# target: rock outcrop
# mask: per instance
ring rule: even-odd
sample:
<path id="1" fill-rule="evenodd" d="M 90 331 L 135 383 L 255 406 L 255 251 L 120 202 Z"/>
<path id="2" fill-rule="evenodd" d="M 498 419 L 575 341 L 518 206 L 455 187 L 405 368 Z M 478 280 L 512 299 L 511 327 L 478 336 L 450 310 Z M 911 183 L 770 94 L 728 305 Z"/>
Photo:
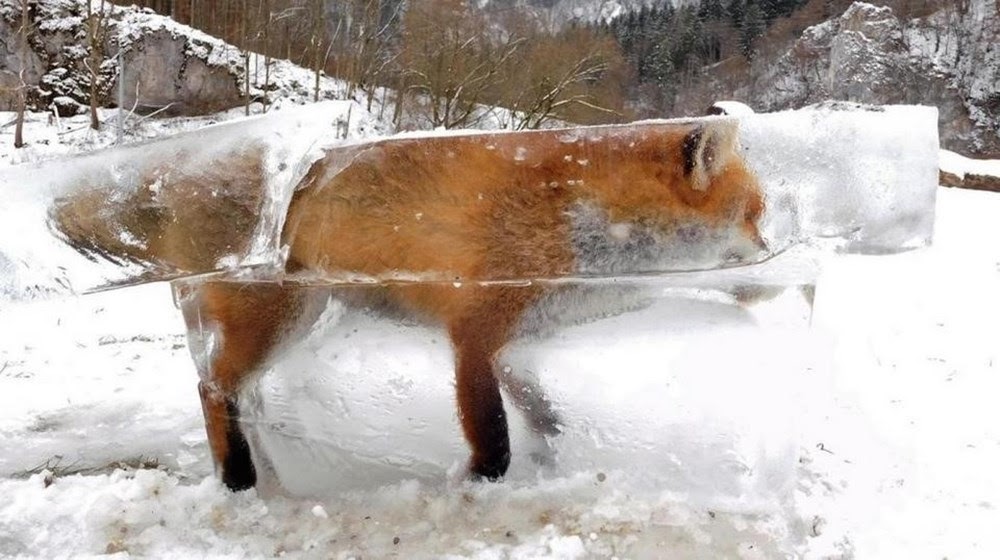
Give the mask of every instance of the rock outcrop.
<path id="1" fill-rule="evenodd" d="M 173 33 L 166 28 L 146 33 L 130 42 L 124 51 L 123 94 L 125 108 L 135 106 L 139 112 L 163 109 L 165 113 L 173 115 L 200 115 L 212 113 L 238 106 L 244 102 L 238 83 L 243 73 L 227 65 L 209 64 L 210 56 L 203 56 L 213 48 L 220 48 L 217 44 L 206 43 L 184 34 Z"/>
<path id="2" fill-rule="evenodd" d="M 829 99 L 876 104 L 921 104 L 939 107 L 942 146 L 977 157 L 1000 158 L 1000 8 L 996 0 L 965 0 L 958 2 L 942 2 L 934 13 L 910 20 L 901 20 L 890 8 L 855 2 L 840 16 L 806 29 L 799 38 L 776 57 L 758 56 L 745 75 L 733 76 L 724 64 L 707 71 L 705 88 L 682 95 L 679 103 L 681 111 L 703 105 L 706 97 L 742 100 L 760 112 L 796 108 Z"/>
<path id="3" fill-rule="evenodd" d="M 83 112 L 90 103 L 91 80 L 96 78 L 98 106 L 121 106 L 141 113 L 159 110 L 172 115 L 202 115 L 238 106 L 244 102 L 242 95 L 242 52 L 223 42 L 146 10 L 107 4 L 105 26 L 96 43 L 99 53 L 92 52 L 84 3 L 77 0 L 45 0 L 31 6 L 29 21 L 31 31 L 26 49 L 17 33 L 22 24 L 20 9 L 9 1 L 2 0 L 0 10 L 0 110 L 14 110 L 17 102 L 16 86 L 20 86 L 22 73 L 28 94 L 28 108 L 35 111 L 56 110 L 64 116 Z"/>

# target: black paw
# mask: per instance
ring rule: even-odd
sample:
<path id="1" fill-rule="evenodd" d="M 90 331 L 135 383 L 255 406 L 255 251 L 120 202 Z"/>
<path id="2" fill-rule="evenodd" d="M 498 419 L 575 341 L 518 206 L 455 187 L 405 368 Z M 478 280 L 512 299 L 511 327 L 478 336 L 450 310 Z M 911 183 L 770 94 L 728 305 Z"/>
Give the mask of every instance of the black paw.
<path id="1" fill-rule="evenodd" d="M 227 457 L 222 467 L 222 479 L 224 484 L 231 490 L 235 492 L 246 490 L 255 486 L 257 479 L 256 472 L 247 449 L 245 454 L 231 452 Z"/>
<path id="2" fill-rule="evenodd" d="M 509 466 L 511 457 L 510 453 L 507 452 L 499 456 L 490 460 L 473 460 L 469 468 L 470 474 L 470 478 L 475 481 L 479 481 L 486 480 L 492 482 L 499 481 L 505 474 Z"/>
<path id="3" fill-rule="evenodd" d="M 248 489 L 256 485 L 257 478 L 248 443 L 238 426 L 238 422 L 232 421 L 227 434 L 228 452 L 221 466 L 223 483 L 232 491 L 240 491 Z"/>

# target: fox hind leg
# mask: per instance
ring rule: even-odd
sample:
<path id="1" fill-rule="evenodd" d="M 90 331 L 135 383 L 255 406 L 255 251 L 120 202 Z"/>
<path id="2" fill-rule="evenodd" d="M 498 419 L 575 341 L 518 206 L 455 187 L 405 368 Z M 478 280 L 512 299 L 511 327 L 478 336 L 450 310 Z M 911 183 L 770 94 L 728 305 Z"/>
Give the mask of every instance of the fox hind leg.
<path id="1" fill-rule="evenodd" d="M 560 416 L 536 379 L 515 375 L 510 367 L 502 366 L 497 371 L 502 388 L 513 404 L 522 414 L 533 436 L 533 440 L 530 444 L 529 452 L 531 460 L 537 465 L 545 467 L 555 466 L 555 452 L 550 439 L 562 433 Z"/>
<path id="2" fill-rule="evenodd" d="M 541 436 L 555 436 L 561 433 L 559 415 L 546 395 L 544 390 L 536 380 L 514 375 L 509 367 L 503 366 L 498 372 L 500 383 L 516 408 L 523 413 L 530 429 L 535 433 Z"/>

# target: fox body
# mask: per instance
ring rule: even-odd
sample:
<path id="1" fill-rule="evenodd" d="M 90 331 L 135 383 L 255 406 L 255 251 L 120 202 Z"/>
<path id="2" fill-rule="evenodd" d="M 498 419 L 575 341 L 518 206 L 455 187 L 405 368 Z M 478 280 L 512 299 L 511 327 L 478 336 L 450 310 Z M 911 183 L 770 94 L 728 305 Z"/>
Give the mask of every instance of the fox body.
<path id="1" fill-rule="evenodd" d="M 735 122 L 711 119 L 692 123 L 388 140 L 360 148 L 346 163 L 334 152 L 313 164 L 291 199 L 281 235 L 288 256 L 282 282 L 180 281 L 184 316 L 192 327 L 213 332 L 212 341 L 191 341 L 208 355 L 200 387 L 210 445 L 224 482 L 235 490 L 254 485 L 257 476 L 239 422 L 238 392 L 296 326 L 314 316 L 304 290 L 294 282 L 362 275 L 392 281 L 378 286 L 379 297 L 399 308 L 445 328 L 453 345 L 459 419 L 472 452 L 469 467 L 472 476 L 496 479 L 505 473 L 510 457 L 506 418 L 501 398 L 500 352 L 547 290 L 540 284 L 517 280 L 633 273 L 748 261 L 761 253 L 762 242 L 757 223 L 765 207 L 761 189 L 737 150 Z M 131 258 L 182 266 L 184 259 L 209 257 L 178 239 L 201 240 L 236 216 L 242 224 L 255 199 L 244 195 L 235 210 L 199 208 L 193 220 L 153 217 L 140 224 L 129 224 L 131 237 L 149 238 Z M 108 220 L 91 221 L 82 214 L 95 211 L 94 202 L 70 197 L 53 212 L 54 227 L 80 251 L 112 259 L 132 250 L 109 241 Z M 556 418 L 539 390 L 525 390 L 507 379 L 508 393 L 538 431 L 556 433 Z M 217 234 L 215 245 L 238 246 L 238 240 L 222 242 L 232 231 Z"/>

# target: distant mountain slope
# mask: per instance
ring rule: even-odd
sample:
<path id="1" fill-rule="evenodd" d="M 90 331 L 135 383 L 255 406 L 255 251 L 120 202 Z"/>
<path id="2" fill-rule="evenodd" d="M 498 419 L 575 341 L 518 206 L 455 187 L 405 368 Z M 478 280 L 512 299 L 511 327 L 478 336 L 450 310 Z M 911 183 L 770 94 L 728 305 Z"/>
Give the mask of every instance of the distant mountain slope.
<path id="1" fill-rule="evenodd" d="M 626 14 L 631 11 L 637 11 L 645 6 L 660 5 L 671 2 L 676 5 L 681 4 L 697 4 L 699 0 L 485 0 L 480 4 L 488 10 L 530 9 L 549 19 L 552 23 L 560 25 L 575 21 L 588 23 L 604 21 Z"/>
<path id="2" fill-rule="evenodd" d="M 790 46 L 773 53 L 763 52 L 749 65 L 727 60 L 707 69 L 700 85 L 682 92 L 675 108 L 680 114 L 701 111 L 710 99 L 734 99 L 746 102 L 757 110 L 770 111 L 797 107 L 831 98 L 870 103 L 899 103 L 933 105 L 939 107 L 943 147 L 977 157 L 1000 158 L 1000 10 L 996 0 L 967 0 L 960 2 L 945 2 L 926 15 L 903 20 L 889 8 L 858 2 L 850 6 L 843 14 L 805 30 Z"/>

